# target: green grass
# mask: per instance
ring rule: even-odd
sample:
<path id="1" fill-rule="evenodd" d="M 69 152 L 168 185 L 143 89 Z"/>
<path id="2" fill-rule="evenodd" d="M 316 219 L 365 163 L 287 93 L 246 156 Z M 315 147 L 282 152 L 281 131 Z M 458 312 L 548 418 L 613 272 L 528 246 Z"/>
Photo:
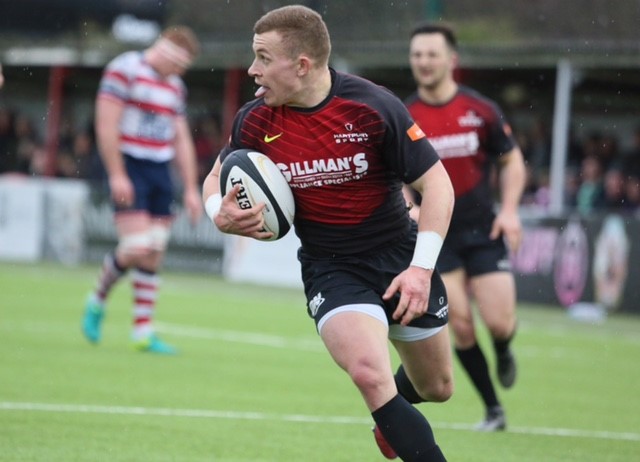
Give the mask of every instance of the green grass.
<path id="1" fill-rule="evenodd" d="M 180 348 L 180 356 L 160 357 L 134 352 L 129 345 L 130 285 L 120 284 L 111 298 L 102 344 L 92 347 L 80 336 L 79 325 L 83 299 L 97 277 L 97 267 L 70 268 L 48 264 L 29 265 L 2 263 L 0 267 L 0 458 L 1 462 L 104 461 L 344 462 L 383 460 L 370 435 L 371 418 L 354 387 L 327 355 L 306 312 L 301 292 L 230 283 L 210 275 L 164 273 L 157 317 L 162 338 Z M 616 316 L 597 326 L 571 321 L 562 310 L 523 305 L 519 308 L 520 328 L 515 344 L 521 373 L 513 390 L 498 390 L 508 412 L 509 432 L 483 435 L 469 430 L 481 418 L 482 406 L 456 362 L 456 393 L 448 403 L 419 405 L 433 425 L 438 442 L 451 462 L 631 461 L 640 459 L 640 366 L 640 318 Z M 488 345 L 484 331 L 481 343 Z"/>

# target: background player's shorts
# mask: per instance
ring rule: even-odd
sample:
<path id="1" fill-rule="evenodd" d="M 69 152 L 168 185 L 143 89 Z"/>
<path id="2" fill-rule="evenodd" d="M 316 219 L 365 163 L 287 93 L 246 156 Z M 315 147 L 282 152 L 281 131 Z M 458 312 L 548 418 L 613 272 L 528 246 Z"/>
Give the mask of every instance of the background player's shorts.
<path id="1" fill-rule="evenodd" d="M 139 210 L 147 211 L 153 216 L 168 216 L 172 215 L 171 206 L 173 199 L 173 190 L 170 167 L 170 162 L 156 162 L 139 159 L 127 155 L 123 155 L 127 172 L 133 184 L 135 193 L 135 200 L 131 207 L 124 207 L 114 204 L 116 212 Z"/>
<path id="2" fill-rule="evenodd" d="M 494 240 L 489 238 L 492 220 L 475 226 L 468 226 L 461 229 L 449 229 L 437 261 L 437 267 L 441 273 L 446 273 L 460 268 L 464 268 L 468 276 L 475 276 L 498 271 L 510 271 L 511 267 L 507 248 L 502 236 Z"/>
<path id="3" fill-rule="evenodd" d="M 392 245 L 364 255 L 350 256 L 314 257 L 300 249 L 297 255 L 301 263 L 303 281 L 308 304 L 308 313 L 316 323 L 329 311 L 346 305 L 373 304 L 383 307 L 389 324 L 399 324 L 391 318 L 399 299 L 398 293 L 388 301 L 382 300 L 382 295 L 395 277 L 409 266 L 413 253 L 415 242 L 415 228 L 409 236 Z M 445 289 L 438 272 L 434 271 L 432 276 L 428 312 L 408 323 L 410 327 L 431 328 L 445 325 L 448 320 L 448 303 Z"/>

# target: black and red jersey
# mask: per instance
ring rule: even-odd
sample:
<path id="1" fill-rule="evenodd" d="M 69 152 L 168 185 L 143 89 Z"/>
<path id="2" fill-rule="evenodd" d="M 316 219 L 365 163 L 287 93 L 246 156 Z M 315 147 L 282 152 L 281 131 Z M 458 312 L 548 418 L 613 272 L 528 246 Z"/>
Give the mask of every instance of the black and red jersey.
<path id="1" fill-rule="evenodd" d="M 388 90 L 356 76 L 332 71 L 332 88 L 327 98 L 315 108 L 270 107 L 260 98 L 245 104 L 236 115 L 229 144 L 221 151 L 221 161 L 231 151 L 241 148 L 255 149 L 271 158 L 280 168 L 291 186 L 296 204 L 295 229 L 305 250 L 317 254 L 354 254 L 366 252 L 394 241 L 407 233 L 410 223 L 401 190 L 403 182 L 409 183 L 420 177 L 438 160 L 438 156 L 399 99 Z"/>
<path id="2" fill-rule="evenodd" d="M 497 104 L 476 91 L 461 85 L 454 97 L 449 101 L 440 105 L 430 105 L 421 100 L 415 92 L 405 102 L 410 113 L 438 153 L 451 179 L 455 191 L 456 201 L 452 218 L 451 227 L 472 224 L 483 218 L 493 217 L 494 198 L 490 183 L 491 165 L 502 155 L 513 149 L 516 145 L 510 128 L 502 112 Z"/>

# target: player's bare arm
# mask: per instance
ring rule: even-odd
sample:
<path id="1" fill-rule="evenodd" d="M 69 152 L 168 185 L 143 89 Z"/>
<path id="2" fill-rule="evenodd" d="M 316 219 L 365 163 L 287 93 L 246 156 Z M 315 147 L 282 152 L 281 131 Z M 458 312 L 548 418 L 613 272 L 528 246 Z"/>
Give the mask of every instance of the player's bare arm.
<path id="1" fill-rule="evenodd" d="M 428 305 L 432 274 L 439 251 L 449 226 L 454 203 L 454 194 L 452 185 L 448 175 L 441 162 L 437 162 L 423 175 L 417 180 L 411 184 L 423 197 L 418 220 L 418 240 L 412 264 L 395 278 L 385 292 L 383 299 L 389 299 L 396 292 L 400 292 L 400 300 L 396 309 L 393 314 L 393 318 L 400 321 L 401 325 L 406 325 L 412 320 L 426 312 Z M 438 197 L 438 200 L 430 201 L 430 197 Z"/>
<path id="2" fill-rule="evenodd" d="M 97 140 L 100 155 L 108 175 L 111 194 L 115 204 L 128 206 L 133 203 L 134 197 L 133 186 L 127 174 L 119 144 L 120 136 L 119 124 L 124 108 L 121 102 L 109 97 L 98 97 L 96 104 L 96 120 L 95 124 Z"/>
<path id="3" fill-rule="evenodd" d="M 522 237 L 522 227 L 519 215 L 518 210 L 526 179 L 526 171 L 522 153 L 520 149 L 516 147 L 501 157 L 500 177 L 501 205 L 493 224 L 490 236 L 492 239 L 496 239 L 502 234 L 505 238 L 509 247 L 512 251 L 516 251 L 519 247 Z"/>
<path id="4" fill-rule="evenodd" d="M 183 197 L 183 203 L 191 222 L 195 225 L 202 215 L 202 204 L 200 200 L 197 182 L 197 176 L 196 157 L 194 144 L 186 118 L 183 116 L 176 119 L 176 128 L 175 149 L 176 147 L 175 161 L 181 176 L 183 183 L 184 190 Z"/>

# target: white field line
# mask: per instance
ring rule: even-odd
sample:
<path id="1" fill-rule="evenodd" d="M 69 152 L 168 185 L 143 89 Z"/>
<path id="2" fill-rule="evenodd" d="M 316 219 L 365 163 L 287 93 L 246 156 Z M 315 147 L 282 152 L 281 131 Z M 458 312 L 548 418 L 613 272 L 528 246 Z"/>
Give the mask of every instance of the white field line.
<path id="1" fill-rule="evenodd" d="M 86 414 L 99 414 L 196 418 L 267 421 L 348 425 L 372 425 L 371 419 L 346 416 L 328 416 L 293 414 L 275 414 L 256 412 L 222 411 L 212 410 L 157 408 L 93 405 L 56 404 L 18 402 L 0 402 L 0 411 L 21 411 Z M 640 442 L 640 433 L 624 432 L 595 431 L 561 428 L 529 427 L 510 427 L 507 432 L 520 434 L 556 437 L 566 437 L 613 440 Z M 443 423 L 431 422 L 432 426 L 437 429 L 473 431 L 473 425 L 458 423 Z"/>
<path id="2" fill-rule="evenodd" d="M 219 340 L 230 342 L 256 345 L 261 346 L 309 351 L 324 352 L 325 349 L 319 337 L 315 338 L 302 338 L 296 339 L 275 335 L 216 329 L 187 326 L 160 322 L 156 322 L 155 327 L 158 332 L 179 336 L 204 339 Z"/>

